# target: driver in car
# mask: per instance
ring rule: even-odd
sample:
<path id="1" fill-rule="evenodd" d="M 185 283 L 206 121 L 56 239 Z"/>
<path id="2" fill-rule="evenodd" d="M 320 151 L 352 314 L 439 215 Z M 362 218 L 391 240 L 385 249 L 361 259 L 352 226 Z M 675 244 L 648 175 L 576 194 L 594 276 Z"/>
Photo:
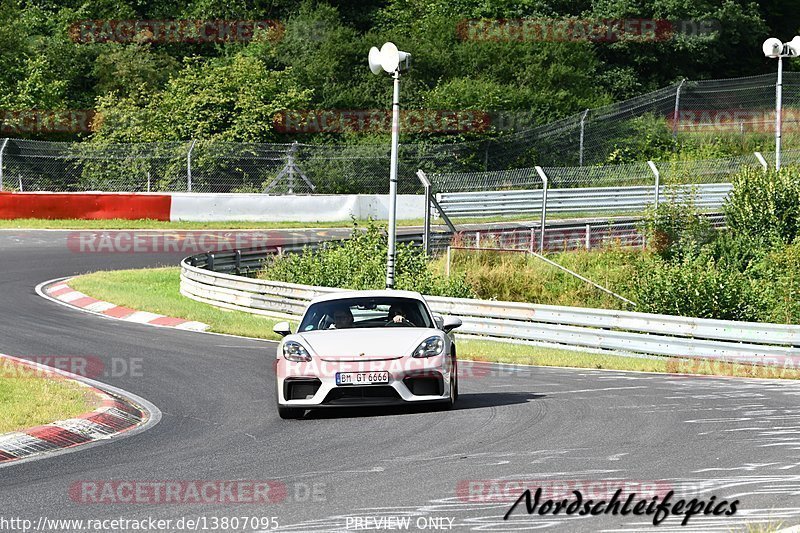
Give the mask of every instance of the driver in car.
<path id="1" fill-rule="evenodd" d="M 388 320 L 393 323 L 397 324 L 401 324 L 414 325 L 405 317 L 406 313 L 404 309 L 400 306 L 395 304 L 390 307 L 388 315 Z"/>

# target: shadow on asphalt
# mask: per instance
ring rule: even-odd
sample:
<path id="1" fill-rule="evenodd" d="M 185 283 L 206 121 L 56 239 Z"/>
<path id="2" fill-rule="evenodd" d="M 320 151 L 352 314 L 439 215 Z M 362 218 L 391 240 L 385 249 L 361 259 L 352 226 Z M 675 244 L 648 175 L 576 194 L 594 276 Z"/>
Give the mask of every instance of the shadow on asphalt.
<path id="1" fill-rule="evenodd" d="M 313 420 L 349 418 L 359 418 L 377 416 L 386 416 L 416 414 L 430 412 L 444 412 L 448 410 L 434 404 L 405 405 L 378 407 L 348 407 L 319 409 L 308 411 L 303 418 Z M 458 411 L 527 403 L 544 397 L 547 395 L 528 392 L 493 392 L 489 393 L 472 393 L 460 394 L 457 402 L 452 411 Z"/>

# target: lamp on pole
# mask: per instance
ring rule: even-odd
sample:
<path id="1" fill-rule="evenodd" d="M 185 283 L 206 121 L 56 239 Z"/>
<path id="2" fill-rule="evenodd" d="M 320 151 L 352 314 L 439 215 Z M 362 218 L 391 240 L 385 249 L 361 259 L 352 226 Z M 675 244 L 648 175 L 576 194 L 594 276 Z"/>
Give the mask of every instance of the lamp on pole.
<path id="1" fill-rule="evenodd" d="M 790 41 L 784 44 L 780 39 L 774 38 L 770 38 L 765 41 L 762 46 L 762 50 L 765 56 L 769 58 L 774 58 L 778 60 L 778 66 L 776 88 L 776 114 L 775 137 L 776 148 L 775 165 L 776 170 L 781 170 L 781 147 L 782 125 L 782 89 L 783 67 L 783 58 L 800 56 L 800 36 L 796 36 Z"/>
<path id="2" fill-rule="evenodd" d="M 394 278 L 396 247 L 396 203 L 398 175 L 397 177 L 399 137 L 399 91 L 400 73 L 409 67 L 410 54 L 399 50 L 393 43 L 387 42 L 379 49 L 373 46 L 369 53 L 369 67 L 373 74 L 384 72 L 391 74 L 393 78 L 391 149 L 389 195 L 389 213 L 388 246 L 386 276 L 386 288 L 394 288 Z"/>

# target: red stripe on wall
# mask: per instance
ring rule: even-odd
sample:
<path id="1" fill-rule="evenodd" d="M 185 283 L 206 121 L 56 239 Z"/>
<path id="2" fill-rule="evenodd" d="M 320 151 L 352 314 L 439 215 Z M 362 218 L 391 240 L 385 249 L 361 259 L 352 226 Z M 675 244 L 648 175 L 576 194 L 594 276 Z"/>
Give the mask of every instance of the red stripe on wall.
<path id="1" fill-rule="evenodd" d="M 171 196 L 167 195 L 135 194 L 39 193 L 0 193 L 0 219 L 36 218 L 47 219 L 149 219 L 170 221 Z"/>

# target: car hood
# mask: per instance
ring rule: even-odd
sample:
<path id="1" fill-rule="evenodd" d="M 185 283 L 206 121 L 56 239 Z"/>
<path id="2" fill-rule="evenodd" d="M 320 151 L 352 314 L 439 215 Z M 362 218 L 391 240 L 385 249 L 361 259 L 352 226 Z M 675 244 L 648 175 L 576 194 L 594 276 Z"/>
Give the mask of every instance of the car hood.
<path id="1" fill-rule="evenodd" d="M 389 327 L 342 330 L 319 330 L 295 335 L 318 356 L 324 360 L 378 360 L 395 359 L 410 355 L 415 348 L 425 339 L 436 334 L 438 330 L 425 328 Z"/>

